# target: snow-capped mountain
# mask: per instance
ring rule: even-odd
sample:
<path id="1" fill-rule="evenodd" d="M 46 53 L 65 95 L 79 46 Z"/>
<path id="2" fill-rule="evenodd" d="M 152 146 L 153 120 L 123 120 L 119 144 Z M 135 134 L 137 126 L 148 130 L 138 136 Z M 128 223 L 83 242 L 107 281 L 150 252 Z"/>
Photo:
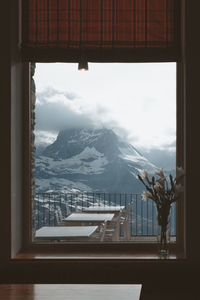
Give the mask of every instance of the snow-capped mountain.
<path id="1" fill-rule="evenodd" d="M 149 161 L 134 147 L 130 144 L 124 141 L 119 137 L 110 129 L 102 128 L 104 129 L 69 129 L 60 131 L 55 142 L 45 148 L 41 154 L 36 157 L 36 168 L 35 172 L 36 180 L 36 192 L 59 191 L 59 192 L 78 191 L 94 191 L 122 193 L 127 192 L 140 193 L 143 189 L 143 187 L 136 177 L 141 170 L 145 169 L 150 173 L 155 173 L 157 168 Z"/>

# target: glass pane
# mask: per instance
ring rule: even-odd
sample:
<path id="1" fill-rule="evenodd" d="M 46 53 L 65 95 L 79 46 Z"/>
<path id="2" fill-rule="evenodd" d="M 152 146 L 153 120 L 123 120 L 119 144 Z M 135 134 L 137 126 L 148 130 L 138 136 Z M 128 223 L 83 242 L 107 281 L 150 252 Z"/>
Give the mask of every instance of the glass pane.
<path id="1" fill-rule="evenodd" d="M 78 71 L 78 65 L 71 63 L 41 63 L 36 65 L 36 69 L 34 78 L 36 87 L 35 126 L 35 197 L 33 205 L 33 221 L 37 240 L 72 242 L 137 242 L 156 242 L 157 226 L 156 208 L 152 199 L 142 200 L 141 194 L 144 190 L 144 186 L 138 179 L 138 175 L 144 170 L 148 171 L 150 177 L 162 167 L 167 177 L 170 173 L 175 177 L 176 161 L 176 63 L 89 63 L 89 71 Z M 174 204 L 171 212 L 170 225 L 172 242 L 176 240 L 176 208 Z"/>

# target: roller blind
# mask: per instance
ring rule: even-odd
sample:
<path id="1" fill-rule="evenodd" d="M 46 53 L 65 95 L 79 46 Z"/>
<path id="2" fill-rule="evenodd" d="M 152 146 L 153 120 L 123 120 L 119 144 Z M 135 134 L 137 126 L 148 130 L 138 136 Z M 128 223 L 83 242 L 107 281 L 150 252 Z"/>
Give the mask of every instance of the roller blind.
<path id="1" fill-rule="evenodd" d="M 176 0 L 24 0 L 23 13 L 23 40 L 22 47 L 36 49 L 48 48 L 63 49 L 95 50 L 100 49 L 129 49 L 143 48 L 150 49 L 157 48 L 168 49 L 173 48 L 177 41 L 176 15 L 175 14 Z"/>

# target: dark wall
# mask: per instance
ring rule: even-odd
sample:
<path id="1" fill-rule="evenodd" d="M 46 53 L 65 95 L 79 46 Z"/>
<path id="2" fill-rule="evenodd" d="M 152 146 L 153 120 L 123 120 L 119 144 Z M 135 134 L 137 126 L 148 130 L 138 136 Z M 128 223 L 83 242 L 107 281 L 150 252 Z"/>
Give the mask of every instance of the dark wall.
<path id="1" fill-rule="evenodd" d="M 200 24 L 199 11 L 199 1 L 193 0 L 186 1 L 186 35 L 185 64 L 186 82 L 185 91 L 187 111 L 186 116 L 187 149 L 186 153 L 187 181 L 186 191 L 187 195 L 186 220 L 187 248 L 187 259 L 182 261 L 171 261 L 167 262 L 161 261 L 150 262 L 130 261 L 96 261 L 92 260 L 86 261 L 82 260 L 66 262 L 50 261 L 34 261 L 22 260 L 14 261 L 10 260 L 11 250 L 11 238 L 17 251 L 20 246 L 21 237 L 11 235 L 11 210 L 14 217 L 12 225 L 12 232 L 15 232 L 13 228 L 22 226 L 20 204 L 23 184 L 20 180 L 21 150 L 21 140 L 20 131 L 10 123 L 18 116 L 18 123 L 20 127 L 21 119 L 17 113 L 18 108 L 17 101 L 22 102 L 20 85 L 21 67 L 18 49 L 17 27 L 18 21 L 17 16 L 18 0 L 7 0 L 1 2 L 0 18 L 1 24 L 0 28 L 3 39 L 1 46 L 1 94 L 0 127 L 1 140 L 0 155 L 0 182 L 1 186 L 0 207 L 0 282 L 34 282 L 42 283 L 47 282 L 72 283 L 79 282 L 130 283 L 143 282 L 147 287 L 152 289 L 193 287 L 198 281 L 198 275 L 200 263 L 200 250 L 199 217 L 200 213 L 199 184 L 199 118 L 200 46 L 198 41 Z M 13 180 L 11 185 L 11 176 Z"/>

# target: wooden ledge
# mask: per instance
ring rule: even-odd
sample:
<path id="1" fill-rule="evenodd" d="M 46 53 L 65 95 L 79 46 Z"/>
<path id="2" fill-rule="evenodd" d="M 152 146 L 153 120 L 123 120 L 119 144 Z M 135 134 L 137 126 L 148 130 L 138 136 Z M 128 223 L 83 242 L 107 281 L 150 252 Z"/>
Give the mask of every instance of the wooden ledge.
<path id="1" fill-rule="evenodd" d="M 11 258 L 14 260 L 35 260 L 33 261 L 42 260 L 104 260 L 119 261 L 123 260 L 140 261 L 156 261 L 154 260 L 161 261 L 179 261 L 185 259 L 184 255 L 180 253 L 178 254 L 172 253 L 168 256 L 166 258 L 158 256 L 157 254 L 153 253 L 99 253 L 101 254 L 88 252 L 89 253 L 64 253 L 58 252 L 60 253 L 50 252 L 32 252 L 28 251 L 30 252 L 22 252 L 17 254 L 17 255 Z"/>

